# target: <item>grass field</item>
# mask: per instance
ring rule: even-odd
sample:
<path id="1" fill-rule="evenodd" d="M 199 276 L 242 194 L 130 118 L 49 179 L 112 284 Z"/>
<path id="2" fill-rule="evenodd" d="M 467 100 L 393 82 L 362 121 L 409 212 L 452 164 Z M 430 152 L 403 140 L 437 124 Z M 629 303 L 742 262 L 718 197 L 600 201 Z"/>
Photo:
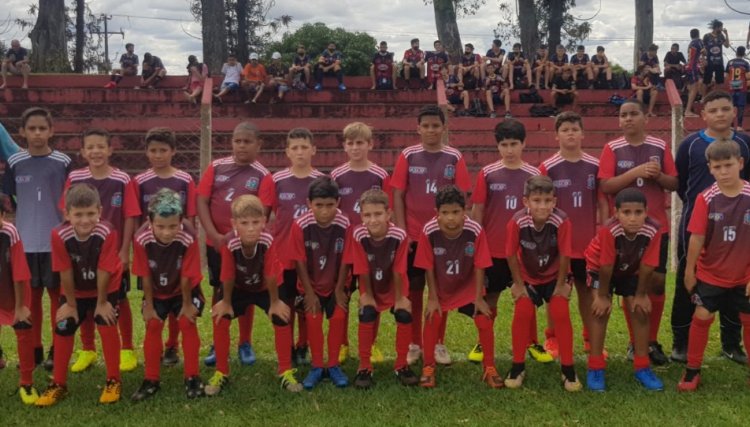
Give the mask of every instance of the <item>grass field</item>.
<path id="1" fill-rule="evenodd" d="M 446 341 L 454 359 L 453 366 L 438 369 L 438 386 L 434 391 L 399 386 L 391 372 L 395 326 L 392 317 L 386 316 L 380 329 L 379 346 L 386 355 L 386 363 L 374 366 L 376 386 L 371 390 L 336 389 L 327 381 L 313 391 L 292 394 L 279 389 L 275 374 L 276 367 L 270 321 L 258 310 L 254 330 L 254 344 L 259 360 L 253 367 L 241 367 L 232 351 L 232 384 L 219 397 L 188 401 L 184 396 L 181 365 L 162 370 L 162 389 L 154 399 L 138 404 L 130 403 L 129 397 L 142 381 L 142 363 L 136 371 L 123 374 L 123 402 L 105 407 L 96 403 L 105 378 L 103 360 L 87 372 L 69 375 L 69 397 L 53 408 L 43 409 L 23 406 L 15 393 L 17 381 L 14 335 L 9 328 L 3 328 L 0 340 L 10 363 L 0 374 L 0 424 L 4 426 L 90 425 L 111 426 L 307 425 L 312 426 L 350 425 L 498 425 L 502 424 L 545 425 L 747 425 L 748 392 L 746 368 L 719 357 L 718 320 L 713 327 L 703 375 L 703 384 L 699 392 L 690 395 L 678 394 L 675 388 L 684 367 L 674 364 L 656 370 L 667 387 L 663 393 L 644 392 L 633 379 L 631 365 L 624 357 L 627 335 L 621 312 L 613 315 L 607 346 L 609 350 L 608 391 L 600 394 L 588 392 L 569 394 L 560 388 L 558 364 L 541 365 L 531 361 L 527 363 L 527 380 L 521 390 L 490 390 L 480 382 L 481 368 L 466 361 L 466 354 L 477 338 L 473 323 L 463 315 L 451 314 Z M 513 309 L 504 293 L 496 326 L 497 365 L 503 376 L 510 366 L 510 323 Z M 135 343 L 142 343 L 143 325 L 137 310 L 139 296 L 134 292 L 130 297 L 136 323 Z M 203 354 L 208 350 L 211 335 L 210 318 L 206 315 L 200 320 Z M 577 370 L 580 377 L 585 378 L 586 361 L 578 331 L 576 338 Z M 671 344 L 668 304 L 662 324 L 661 339 L 667 349 Z M 45 371 L 38 369 L 34 374 L 40 392 L 47 381 Z M 356 372 L 357 360 L 352 358 L 343 367 L 352 380 Z M 356 354 L 356 320 L 349 325 L 352 348 Z M 213 371 L 202 366 L 202 375 L 206 381 Z M 580 321 L 575 313 L 574 326 L 580 332 Z M 298 374 L 301 380 L 308 370 L 303 367 Z M 540 337 L 545 322 L 540 315 Z M 138 352 L 142 362 L 142 350 L 139 346 Z M 572 301 L 571 312 L 577 312 Z"/>

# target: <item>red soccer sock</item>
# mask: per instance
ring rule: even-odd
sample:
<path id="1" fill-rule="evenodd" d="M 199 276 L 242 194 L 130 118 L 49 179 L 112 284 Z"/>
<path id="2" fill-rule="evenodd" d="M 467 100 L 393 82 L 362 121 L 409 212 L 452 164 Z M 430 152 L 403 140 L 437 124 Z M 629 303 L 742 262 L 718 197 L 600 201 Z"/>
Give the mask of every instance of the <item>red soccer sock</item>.
<path id="1" fill-rule="evenodd" d="M 396 357 L 394 367 L 397 370 L 407 366 L 407 361 L 408 347 L 410 343 L 412 335 L 411 324 L 407 323 L 396 323 L 396 338 L 395 342 L 396 350 Z"/>
<path id="2" fill-rule="evenodd" d="M 445 340 L 445 337 L 447 328 L 448 312 L 444 312 L 441 316 L 442 320 L 439 327 L 437 343 L 442 344 L 444 344 Z"/>
<path id="3" fill-rule="evenodd" d="M 588 328 L 584 325 L 582 329 L 582 337 L 584 341 L 589 341 L 589 333 Z"/>
<path id="4" fill-rule="evenodd" d="M 409 296 L 412 306 L 412 320 L 411 329 L 412 333 L 410 343 L 415 344 L 421 347 L 423 343 L 422 331 L 423 327 L 423 289 L 418 291 L 410 291 Z"/>
<path id="5" fill-rule="evenodd" d="M 361 322 L 360 320 L 358 327 L 358 338 L 359 370 L 372 370 L 371 355 L 372 346 L 375 336 L 375 322 Z M 399 323 L 398 327 L 400 327 Z"/>
<path id="6" fill-rule="evenodd" d="M 443 320 L 443 314 L 436 312 L 432 312 L 430 317 L 425 319 L 423 337 L 423 366 L 435 366 L 436 363 L 434 354 L 439 334 L 440 327 Z"/>
<path id="7" fill-rule="evenodd" d="M 332 316 L 329 320 L 329 329 L 327 338 L 328 350 L 328 362 L 327 367 L 339 366 L 339 355 L 342 344 L 342 341 L 344 334 L 343 330 L 346 316 L 346 312 L 340 306 L 336 305 Z"/>
<path id="8" fill-rule="evenodd" d="M 97 325 L 96 327 L 99 333 L 102 344 L 102 350 L 105 362 L 107 375 L 107 379 L 112 379 L 120 381 L 120 339 L 118 335 L 118 329 L 116 325 L 109 326 L 103 325 Z"/>
<path id="9" fill-rule="evenodd" d="M 43 347 L 42 340 L 43 310 L 42 300 L 43 298 L 44 288 L 31 288 L 31 303 L 30 305 L 32 330 L 32 347 L 39 348 Z"/>
<path id="10" fill-rule="evenodd" d="M 628 310 L 627 306 L 624 304 L 624 300 L 623 298 L 622 308 L 626 323 L 629 335 L 629 344 L 633 344 L 634 342 L 632 325 L 631 316 L 632 313 Z"/>
<path id="11" fill-rule="evenodd" d="M 484 368 L 494 367 L 494 341 L 493 320 L 488 316 L 481 314 L 477 314 L 474 318 L 474 323 L 477 328 L 480 342 L 481 343 L 484 356 L 483 361 Z"/>
<path id="12" fill-rule="evenodd" d="M 588 359 L 588 370 L 601 370 L 606 369 L 606 360 L 603 355 L 596 356 L 589 354 Z"/>
<path id="13" fill-rule="evenodd" d="M 649 340 L 651 342 L 658 341 L 658 334 L 663 313 L 664 309 L 665 301 L 665 294 L 657 295 L 653 294 L 649 294 L 649 298 L 651 302 L 652 308 L 649 319 L 650 319 Z"/>
<path id="14" fill-rule="evenodd" d="M 290 350 L 292 343 L 292 329 L 290 325 L 283 326 L 273 325 L 275 338 L 275 346 L 278 362 L 278 374 L 280 375 L 292 368 L 292 360 Z"/>
<path id="15" fill-rule="evenodd" d="M 159 381 L 160 375 L 161 358 L 163 349 L 162 344 L 162 338 L 163 322 L 157 319 L 152 319 L 147 322 L 143 347 L 144 349 L 144 363 L 145 379 L 151 381 Z"/>
<path id="16" fill-rule="evenodd" d="M 239 331 L 239 344 L 246 343 L 252 344 L 252 332 L 254 320 L 254 316 L 255 306 L 251 304 L 248 307 L 244 315 L 237 318 Z"/>
<path id="17" fill-rule="evenodd" d="M 750 314 L 740 313 L 739 315 L 742 326 L 743 332 L 743 341 L 746 351 L 750 346 Z"/>
<path id="18" fill-rule="evenodd" d="M 526 349 L 530 341 L 530 325 L 535 317 L 535 312 L 534 305 L 530 298 L 526 297 L 521 297 L 515 302 L 514 313 L 512 321 L 512 343 L 513 363 L 525 363 L 525 357 Z"/>
<path id="19" fill-rule="evenodd" d="M 528 325 L 529 326 L 528 337 L 528 341 L 526 345 L 539 344 L 538 333 L 537 311 L 535 307 L 532 312 L 532 316 Z M 533 301 L 532 306 L 533 308 Z"/>
<path id="20" fill-rule="evenodd" d="M 71 358 L 74 346 L 74 335 L 66 336 L 55 334 L 53 338 L 54 352 L 53 382 L 59 385 L 66 385 L 67 379 L 68 366 Z"/>
<path id="21" fill-rule="evenodd" d="M 296 348 L 307 347 L 309 343 L 307 323 L 307 317 L 305 313 L 297 313 L 298 329 L 298 335 L 296 343 Z"/>
<path id="22" fill-rule="evenodd" d="M 379 331 L 381 317 L 379 312 L 374 323 L 374 330 L 373 347 L 377 341 L 377 338 Z M 408 342 L 407 345 L 408 347 Z"/>
<path id="23" fill-rule="evenodd" d="M 341 334 L 342 345 L 350 346 L 349 345 L 349 336 L 348 332 L 349 324 L 349 311 L 351 310 L 348 310 L 344 311 L 344 316 Z"/>
<path id="24" fill-rule="evenodd" d="M 84 319 L 79 328 L 81 341 L 83 350 L 88 351 L 96 351 L 95 340 L 95 334 L 96 328 L 93 315 L 93 312 L 87 314 L 87 317 Z"/>
<path id="25" fill-rule="evenodd" d="M 216 370 L 227 376 L 230 374 L 229 360 L 230 334 L 231 320 L 222 317 L 217 323 L 213 321 L 214 345 L 214 349 L 216 357 Z M 287 353 L 290 352 L 287 347 Z"/>
<path id="26" fill-rule="evenodd" d="M 569 366 L 574 364 L 573 353 L 573 333 L 569 310 L 569 303 L 567 299 L 561 296 L 553 295 L 550 300 L 550 315 L 555 326 L 555 332 L 557 337 L 559 349 L 560 364 L 564 366 Z"/>
<path id="27" fill-rule="evenodd" d="M 323 353 L 323 314 L 319 312 L 318 314 L 306 313 L 304 316 L 306 320 L 307 334 L 308 341 L 311 357 L 311 364 L 313 368 L 325 368 Z"/>
<path id="28" fill-rule="evenodd" d="M 179 325 L 177 321 L 176 317 L 173 313 L 169 313 L 167 321 L 168 329 L 168 338 L 165 344 L 165 348 L 175 348 L 178 346 L 179 332 Z"/>
<path id="29" fill-rule="evenodd" d="M 33 371 L 35 367 L 33 337 L 32 329 L 15 329 L 17 344 L 17 349 L 19 361 L 19 366 L 20 378 L 19 385 L 33 385 Z"/>
<path id="30" fill-rule="evenodd" d="M 200 340 L 196 323 L 191 322 L 187 317 L 183 316 L 178 319 L 181 333 L 182 333 L 182 344 L 184 359 L 184 377 L 188 378 L 199 375 L 199 362 Z"/>
<path id="31" fill-rule="evenodd" d="M 547 340 L 556 337 L 554 329 L 547 327 L 544 332 L 545 334 L 545 339 Z"/>
<path id="32" fill-rule="evenodd" d="M 714 320 L 714 318 L 704 320 L 693 316 L 689 332 L 687 359 L 687 368 L 700 369 L 707 344 L 710 327 Z"/>
<path id="33" fill-rule="evenodd" d="M 641 356 L 637 355 L 634 355 L 633 366 L 634 370 L 637 371 L 643 369 L 649 368 L 650 366 L 650 359 L 648 355 Z"/>
<path id="34" fill-rule="evenodd" d="M 120 335 L 122 342 L 121 348 L 124 350 L 133 350 L 134 346 L 133 341 L 133 324 L 132 313 L 129 301 L 127 297 L 119 301 L 118 308 L 119 306 L 119 314 L 118 323 Z"/>

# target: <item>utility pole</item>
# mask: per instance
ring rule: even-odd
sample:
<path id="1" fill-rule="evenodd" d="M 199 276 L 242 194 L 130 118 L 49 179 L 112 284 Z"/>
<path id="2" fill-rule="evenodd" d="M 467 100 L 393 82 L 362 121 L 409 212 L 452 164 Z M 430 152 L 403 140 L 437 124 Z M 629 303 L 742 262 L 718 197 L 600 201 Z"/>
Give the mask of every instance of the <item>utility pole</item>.
<path id="1" fill-rule="evenodd" d="M 98 31 L 97 33 L 100 37 L 103 35 L 105 39 L 105 66 L 108 73 L 111 71 L 111 65 L 109 56 L 108 39 L 108 35 L 114 35 L 118 34 L 124 37 L 124 33 L 121 28 L 120 31 L 114 31 L 112 32 L 108 31 L 108 21 L 112 19 L 112 15 L 101 14 L 100 18 L 103 22 L 104 31 Z"/>

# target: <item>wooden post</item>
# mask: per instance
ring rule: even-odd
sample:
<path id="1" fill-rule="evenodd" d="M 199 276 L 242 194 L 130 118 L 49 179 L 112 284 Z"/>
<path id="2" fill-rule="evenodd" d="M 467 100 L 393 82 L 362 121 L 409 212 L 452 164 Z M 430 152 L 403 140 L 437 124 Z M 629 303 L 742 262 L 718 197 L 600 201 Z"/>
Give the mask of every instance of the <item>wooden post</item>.
<path id="1" fill-rule="evenodd" d="M 200 123 L 200 172 L 204 171 L 208 166 L 212 159 L 212 109 L 213 87 L 213 81 L 211 77 L 205 79 L 201 102 L 200 110 L 201 114 Z M 200 226 L 199 243 L 202 263 L 202 269 L 206 268 L 206 258 L 205 247 L 206 237 L 205 232 Z"/>
<path id="2" fill-rule="evenodd" d="M 684 137 L 684 127 L 683 104 L 673 80 L 667 78 L 666 83 L 667 94 L 671 107 L 671 123 L 672 137 L 671 148 L 673 155 L 676 155 L 678 148 Z M 672 271 L 676 271 L 678 262 L 676 257 L 677 251 L 677 246 L 682 208 L 682 203 L 676 192 L 671 192 L 671 218 L 670 241 L 670 265 Z"/>

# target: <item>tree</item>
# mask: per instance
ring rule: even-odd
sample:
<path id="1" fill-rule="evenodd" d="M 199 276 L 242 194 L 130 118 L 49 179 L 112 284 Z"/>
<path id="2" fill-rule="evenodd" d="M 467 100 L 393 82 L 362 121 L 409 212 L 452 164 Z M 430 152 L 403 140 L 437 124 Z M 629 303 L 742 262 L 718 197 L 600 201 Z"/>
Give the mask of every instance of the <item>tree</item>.
<path id="1" fill-rule="evenodd" d="M 75 0 L 76 5 L 75 10 L 76 14 L 75 27 L 75 35 L 74 66 L 74 71 L 77 73 L 83 73 L 84 69 L 84 55 L 86 34 L 85 33 L 85 11 L 86 9 L 85 0 Z"/>
<path id="2" fill-rule="evenodd" d="M 554 50 L 561 41 L 561 33 L 563 22 L 564 4 L 564 0 L 548 0 L 549 6 L 548 40 L 550 51 Z"/>
<path id="3" fill-rule="evenodd" d="M 201 0 L 201 13 L 203 48 L 203 61 L 208 67 L 210 71 L 215 74 L 219 73 L 226 58 L 227 54 L 225 15 L 224 3 L 222 1 L 208 0 Z"/>
<path id="4" fill-rule="evenodd" d="M 518 18 L 520 38 L 523 50 L 530 53 L 536 51 L 536 49 L 540 43 L 540 37 L 538 27 L 539 26 L 538 19 L 535 8 L 534 0 L 518 0 Z"/>
<path id="5" fill-rule="evenodd" d="M 452 60 L 458 61 L 463 52 L 463 48 L 457 22 L 459 16 L 473 15 L 485 2 L 485 0 L 424 0 L 425 4 L 432 2 L 435 16 L 436 27 L 438 38 L 445 48 Z"/>
<path id="6" fill-rule="evenodd" d="M 66 10 L 64 0 L 39 0 L 38 13 L 36 24 L 29 35 L 32 45 L 30 57 L 33 68 L 38 72 L 70 72 L 70 63 L 68 58 L 66 28 Z"/>
<path id="7" fill-rule="evenodd" d="M 634 70 L 637 66 L 642 52 L 646 52 L 648 48 L 653 42 L 653 0 L 635 0 L 635 38 L 633 58 Z"/>

